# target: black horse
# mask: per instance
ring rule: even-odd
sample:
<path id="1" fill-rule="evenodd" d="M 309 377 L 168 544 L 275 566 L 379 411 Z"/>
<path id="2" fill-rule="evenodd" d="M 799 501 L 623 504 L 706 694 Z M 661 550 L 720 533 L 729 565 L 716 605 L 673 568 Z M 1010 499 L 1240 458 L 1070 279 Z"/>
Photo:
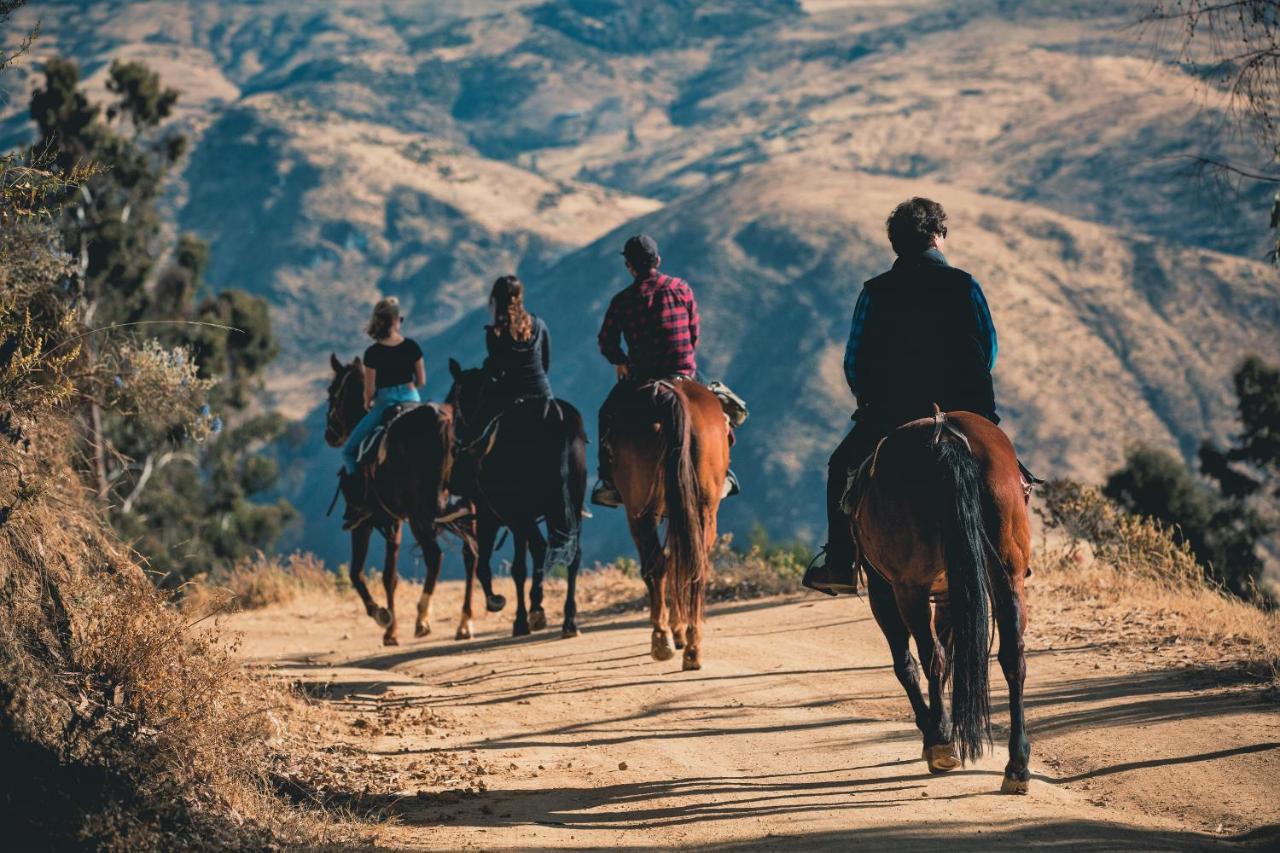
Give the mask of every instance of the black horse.
<path id="1" fill-rule="evenodd" d="M 448 500 L 447 484 L 453 467 L 455 447 L 453 415 L 448 406 L 420 405 L 397 417 L 388 429 L 383 450 L 387 461 L 375 467 L 370 490 L 374 512 L 371 518 L 352 530 L 350 578 L 368 613 L 385 631 L 383 643 L 397 645 L 394 592 L 397 584 L 397 559 L 402 536 L 402 521 L 407 521 L 425 559 L 426 577 L 418 607 L 415 636 L 420 638 L 430 633 L 429 615 L 431 598 L 440 573 L 443 554 L 437 540 L 438 531 L 448 530 L 462 539 L 466 579 L 464 603 L 456 639 L 469 639 L 472 635 L 472 591 L 477 570 L 476 542 L 471 522 L 437 525 Z M 331 354 L 334 376 L 329 386 L 325 440 L 330 446 L 341 447 L 365 411 L 363 403 L 363 366 L 359 357 L 346 366 Z M 386 539 L 386 559 L 383 573 L 386 607 L 377 606 L 364 581 L 364 566 L 373 529 L 379 529 Z M 505 598 L 494 594 L 487 564 L 480 569 L 480 581 L 486 595 L 486 609 L 493 613 L 505 607 Z"/>
<path id="2" fill-rule="evenodd" d="M 515 538 L 515 556 L 511 570 L 518 600 L 513 635 L 522 636 L 547 625 L 542 605 L 542 580 L 547 567 L 563 566 L 567 572 L 567 590 L 562 631 L 564 637 L 576 636 L 576 580 L 581 561 L 580 532 L 587 478 L 585 433 L 581 413 L 566 401 L 534 398 L 520 401 L 500 412 L 494 409 L 494 383 L 481 369 L 464 370 L 451 358 L 449 366 L 454 382 L 447 398 L 455 413 L 459 446 L 455 476 L 472 492 L 477 511 L 478 559 L 482 574 L 486 574 L 499 527 L 508 527 Z M 524 594 L 526 549 L 533 557 L 533 580 L 528 611 Z M 547 525 L 546 538 L 538 526 L 543 519 Z"/>

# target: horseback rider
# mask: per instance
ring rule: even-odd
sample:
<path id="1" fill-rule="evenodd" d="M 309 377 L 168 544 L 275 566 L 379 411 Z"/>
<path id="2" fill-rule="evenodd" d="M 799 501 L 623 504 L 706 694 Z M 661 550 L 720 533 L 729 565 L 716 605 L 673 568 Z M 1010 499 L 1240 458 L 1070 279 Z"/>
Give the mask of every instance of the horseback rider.
<path id="1" fill-rule="evenodd" d="M 401 330 L 403 318 L 396 297 L 387 297 L 376 303 L 366 331 L 375 342 L 366 349 L 363 358 L 363 390 L 366 413 L 352 430 L 341 452 L 344 467 L 339 473 L 341 490 L 346 503 L 343 524 L 344 529 L 352 529 L 369 517 L 367 479 L 358 469 L 358 457 L 362 443 L 382 421 L 387 410 L 393 406 L 421 402 L 418 390 L 425 384 L 425 370 L 422 350 L 414 340 L 403 336 Z"/>
<path id="2" fill-rule="evenodd" d="M 599 411 L 599 432 L 600 440 L 598 481 L 593 489 L 591 499 L 597 505 L 612 507 L 621 506 L 622 500 L 612 481 L 611 452 L 608 440 L 613 417 L 620 401 L 630 390 L 655 380 L 677 378 L 695 379 L 697 375 L 695 352 L 699 338 L 700 322 L 696 300 L 689 284 L 682 279 L 659 272 L 661 258 L 656 241 L 645 233 L 628 238 L 621 253 L 633 281 L 611 300 L 598 335 L 599 350 L 615 368 L 617 381 Z M 736 478 L 729 472 L 727 486 L 729 495 L 738 492 Z"/>
<path id="3" fill-rule="evenodd" d="M 857 591 L 855 565 L 858 556 L 848 520 L 840 504 L 851 476 L 872 453 L 881 439 L 903 423 L 933 414 L 935 402 L 944 411 L 969 410 L 998 424 L 991 373 L 997 356 L 996 332 L 982 289 L 969 273 L 949 265 L 942 251 L 947 235 L 947 215 L 939 203 L 919 196 L 899 204 L 887 220 L 888 236 L 897 258 L 889 271 L 866 282 L 855 305 L 844 361 L 845 377 L 857 403 L 853 427 L 829 459 L 827 490 L 828 541 L 804 576 L 804 586 L 833 595 Z"/>
<path id="4" fill-rule="evenodd" d="M 546 373 L 550 370 L 551 348 L 550 334 L 545 323 L 526 309 L 524 302 L 524 285 L 515 275 L 505 275 L 494 281 L 490 296 L 493 324 L 485 327 L 487 356 L 483 369 L 493 382 L 492 401 L 485 407 L 492 418 L 514 403 L 527 399 L 548 399 L 554 396 Z"/>

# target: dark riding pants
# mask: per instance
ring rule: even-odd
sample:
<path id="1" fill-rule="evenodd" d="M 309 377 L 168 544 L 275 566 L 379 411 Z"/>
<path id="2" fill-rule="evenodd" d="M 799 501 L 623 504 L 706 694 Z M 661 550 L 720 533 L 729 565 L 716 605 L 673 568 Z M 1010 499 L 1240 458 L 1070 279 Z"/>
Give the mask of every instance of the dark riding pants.
<path id="1" fill-rule="evenodd" d="M 849 518 L 844 514 L 841 504 L 849 477 L 875 449 L 876 445 L 893 428 L 884 426 L 880 421 L 859 415 L 853 427 L 837 447 L 829 459 L 826 495 L 828 524 L 827 565 L 834 567 L 851 567 L 855 557 L 855 548 Z"/>

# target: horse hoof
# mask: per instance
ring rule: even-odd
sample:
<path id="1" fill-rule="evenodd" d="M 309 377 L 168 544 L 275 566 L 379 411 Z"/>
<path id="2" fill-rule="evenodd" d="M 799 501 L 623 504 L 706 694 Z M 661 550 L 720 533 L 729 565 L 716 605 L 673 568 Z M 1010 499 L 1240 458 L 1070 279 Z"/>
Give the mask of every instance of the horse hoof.
<path id="1" fill-rule="evenodd" d="M 685 647 L 685 642 L 680 632 L 676 632 L 673 638 L 673 642 L 675 650 L 683 650 Z"/>
<path id="2" fill-rule="evenodd" d="M 666 634 L 662 634 L 653 636 L 651 644 L 651 655 L 654 660 L 659 662 L 669 660 L 674 656 L 675 652 L 671 645 L 671 641 Z"/>
<path id="3" fill-rule="evenodd" d="M 1006 776 L 1002 782 L 1001 791 L 1002 794 L 1020 795 L 1026 795 L 1028 792 L 1028 780 L 1023 780 L 1012 778 Z"/>
<path id="4" fill-rule="evenodd" d="M 431 634 L 431 628 L 429 624 L 417 624 L 414 633 L 415 638 L 423 638 Z"/>
<path id="5" fill-rule="evenodd" d="M 389 610 L 384 607 L 378 608 L 376 613 L 372 614 L 377 624 L 381 627 L 388 627 L 392 622 L 392 616 Z"/>
<path id="6" fill-rule="evenodd" d="M 470 624 L 463 624 L 458 627 L 455 636 L 455 640 L 468 640 L 472 638 L 472 630 Z"/>
<path id="7" fill-rule="evenodd" d="M 575 626 L 567 625 L 562 628 L 561 638 L 564 639 L 579 637 L 581 631 Z"/>
<path id="8" fill-rule="evenodd" d="M 487 611 L 492 613 L 499 612 L 504 609 L 506 602 L 505 597 L 498 594 L 486 597 L 486 607 Z"/>
<path id="9" fill-rule="evenodd" d="M 527 622 L 520 622 L 518 621 L 514 624 L 512 636 L 518 637 L 531 635 L 530 626 Z"/>
<path id="10" fill-rule="evenodd" d="M 945 773 L 960 768 L 960 762 L 955 753 L 954 744 L 940 744 L 935 746 L 925 747 L 923 751 L 923 757 L 926 761 L 930 772 L 936 774 Z"/>
<path id="11" fill-rule="evenodd" d="M 383 646 L 398 646 L 399 642 L 397 638 L 393 636 L 383 637 Z"/>
<path id="12" fill-rule="evenodd" d="M 699 659 L 689 657 L 686 655 L 683 659 L 682 666 L 682 670 L 687 671 L 693 671 L 700 670 L 702 667 Z"/>
<path id="13" fill-rule="evenodd" d="M 539 608 L 529 611 L 529 627 L 535 631 L 544 630 L 547 626 L 547 622 L 545 613 L 543 609 Z"/>

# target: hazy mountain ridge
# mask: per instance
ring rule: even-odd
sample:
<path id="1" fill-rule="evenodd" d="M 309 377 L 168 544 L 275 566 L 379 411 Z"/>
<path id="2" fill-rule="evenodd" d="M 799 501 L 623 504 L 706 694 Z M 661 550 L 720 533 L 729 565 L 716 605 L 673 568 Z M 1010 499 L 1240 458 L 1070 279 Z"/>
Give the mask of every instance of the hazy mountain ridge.
<path id="1" fill-rule="evenodd" d="M 78 60 L 99 86 L 110 58 L 144 58 L 184 92 L 179 119 L 193 136 L 193 150 L 171 202 L 180 224 L 213 242 L 212 282 L 247 287 L 272 299 L 285 349 L 271 386 L 288 410 L 300 415 L 319 400 L 327 353 L 355 354 L 367 303 L 379 292 L 397 293 L 409 305 L 411 333 L 427 340 L 431 394 L 441 396 L 444 357 L 478 357 L 484 290 L 496 274 L 516 269 L 530 284 L 530 302 L 550 323 L 557 342 L 553 384 L 589 414 L 598 404 L 610 375 L 593 346 L 604 300 L 625 283 L 616 255 L 621 236 L 643 226 L 660 237 L 670 269 L 691 279 L 705 308 L 704 364 L 748 394 L 755 413 L 734 453 L 750 493 L 725 509 L 729 528 L 763 520 L 776 534 L 818 535 L 817 497 L 825 459 L 852 406 L 838 368 L 850 309 L 860 282 L 891 262 L 881 224 L 892 204 L 913 192 L 937 194 L 955 219 L 950 254 L 986 284 L 1003 340 L 997 383 L 1010 431 L 1041 470 L 1097 478 L 1140 437 L 1191 453 L 1200 437 L 1230 432 L 1228 372 L 1246 346 L 1274 351 L 1280 306 L 1269 268 L 1261 263 L 1266 190 L 1213 200 L 1188 179 L 1186 163 L 1219 115 L 1196 106 L 1195 70 L 1164 62 L 1128 28 L 1144 4 L 979 1 L 895 3 L 836 0 L 626 4 L 613 0 L 412 3 L 163 1 L 36 5 L 46 32 L 36 57 L 58 50 Z M 314 504 L 333 468 L 312 445 L 299 449 L 291 492 Z M 28 65 L 0 114 L 5 140 L 30 138 L 22 115 L 36 69 Z M 619 531 L 601 521 L 596 528 L 606 550 L 620 547 Z M 337 538 L 310 527 L 298 541 L 314 546 Z"/>

